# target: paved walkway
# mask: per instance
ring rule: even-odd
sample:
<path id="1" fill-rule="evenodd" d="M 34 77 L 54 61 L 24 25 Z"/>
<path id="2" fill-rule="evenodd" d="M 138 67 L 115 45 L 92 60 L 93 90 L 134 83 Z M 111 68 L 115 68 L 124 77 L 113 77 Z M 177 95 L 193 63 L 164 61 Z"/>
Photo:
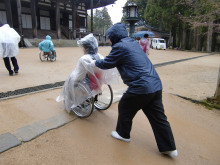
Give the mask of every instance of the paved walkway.
<path id="1" fill-rule="evenodd" d="M 140 110 L 133 121 L 133 126 L 131 134 L 131 142 L 129 143 L 119 141 L 114 139 L 110 136 L 110 132 L 115 129 L 117 117 L 117 103 L 113 104 L 107 111 L 103 112 L 96 111 L 88 119 L 77 119 L 72 114 L 68 115 L 70 122 L 64 126 L 48 132 L 35 139 L 18 146 L 0 154 L 0 164 L 5 165 L 11 164 L 26 165 L 30 164 L 35 165 L 45 164 L 48 165 L 73 165 L 89 164 L 92 165 L 102 164 L 109 165 L 126 165 L 143 165 L 147 164 L 156 165 L 214 165 L 218 165 L 220 161 L 219 155 L 220 149 L 220 145 L 219 141 L 220 135 L 220 121 L 219 123 L 220 113 L 217 111 L 211 111 L 182 99 L 169 94 L 164 93 L 164 104 L 167 116 L 173 130 L 177 147 L 180 155 L 174 159 L 170 159 L 161 155 L 158 151 L 153 134 L 152 130 L 144 114 Z M 44 126 L 46 120 L 49 125 L 61 124 L 56 117 L 30 124 L 35 129 L 39 122 Z M 48 105 L 47 110 L 51 110 Z M 30 130 L 28 133 L 32 133 Z M 21 128 L 25 129 L 26 127 Z"/>
<path id="2" fill-rule="evenodd" d="M 32 87 L 22 88 L 24 89 L 18 89 L 13 91 L 1 92 L 0 95 L 0 100 L 2 100 L 12 98 L 19 97 L 24 95 L 38 92 L 42 92 L 42 91 L 54 89 L 62 87 L 64 83 L 64 81 L 59 81 L 61 82 L 58 82 L 47 84 L 40 85 Z M 154 64 L 154 66 L 155 68 L 178 63 L 200 58 L 209 56 L 214 55 L 216 55 L 216 53 L 210 53 L 210 54 L 198 56 L 189 58 L 183 59 L 172 61 L 156 64 Z"/>

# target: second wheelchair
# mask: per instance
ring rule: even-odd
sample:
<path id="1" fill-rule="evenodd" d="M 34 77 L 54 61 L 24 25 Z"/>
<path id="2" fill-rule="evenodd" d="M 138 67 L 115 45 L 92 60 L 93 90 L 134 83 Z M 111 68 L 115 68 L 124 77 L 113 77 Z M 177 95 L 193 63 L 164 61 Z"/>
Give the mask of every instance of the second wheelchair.
<path id="1" fill-rule="evenodd" d="M 39 53 L 39 57 L 42 62 L 47 61 L 51 61 L 52 62 L 56 61 L 56 52 L 54 51 L 46 52 L 40 51 Z"/>

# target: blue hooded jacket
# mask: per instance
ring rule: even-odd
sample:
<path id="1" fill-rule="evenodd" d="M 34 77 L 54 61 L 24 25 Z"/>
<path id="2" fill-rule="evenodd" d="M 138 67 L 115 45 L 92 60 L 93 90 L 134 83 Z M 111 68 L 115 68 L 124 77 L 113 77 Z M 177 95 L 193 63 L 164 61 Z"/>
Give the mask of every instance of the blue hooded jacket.
<path id="1" fill-rule="evenodd" d="M 153 93 L 157 91 L 162 90 L 162 86 L 161 81 L 154 67 L 151 62 L 143 51 L 138 43 L 133 39 L 128 36 L 126 28 L 124 24 L 118 23 L 108 29 L 106 33 L 108 37 L 112 43 L 112 49 L 109 55 L 102 59 L 96 61 L 96 66 L 102 69 L 108 69 L 112 68 L 117 67 L 123 81 L 128 87 L 127 93 L 146 94 Z"/>
<path id="2" fill-rule="evenodd" d="M 46 37 L 46 40 L 42 40 L 44 41 L 40 42 L 38 47 L 40 47 L 38 48 L 44 52 L 46 52 L 55 51 L 53 43 L 51 40 L 51 38 L 48 34 Z"/>

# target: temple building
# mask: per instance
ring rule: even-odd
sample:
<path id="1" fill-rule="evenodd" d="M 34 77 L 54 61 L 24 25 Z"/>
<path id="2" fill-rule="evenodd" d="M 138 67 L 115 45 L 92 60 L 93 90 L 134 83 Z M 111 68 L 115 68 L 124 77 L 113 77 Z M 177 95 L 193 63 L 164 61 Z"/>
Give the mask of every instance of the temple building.
<path id="1" fill-rule="evenodd" d="M 20 35 L 23 35 L 27 38 L 40 38 L 42 33 L 43 34 L 46 32 L 54 33 L 56 38 L 61 39 L 63 35 L 67 39 L 74 39 L 81 33 L 89 32 L 93 32 L 93 14 L 92 9 L 91 12 L 91 29 L 88 29 L 87 10 L 105 6 L 112 4 L 117 0 L 0 0 L 0 22 L 9 24 L 12 27 L 17 30 Z"/>

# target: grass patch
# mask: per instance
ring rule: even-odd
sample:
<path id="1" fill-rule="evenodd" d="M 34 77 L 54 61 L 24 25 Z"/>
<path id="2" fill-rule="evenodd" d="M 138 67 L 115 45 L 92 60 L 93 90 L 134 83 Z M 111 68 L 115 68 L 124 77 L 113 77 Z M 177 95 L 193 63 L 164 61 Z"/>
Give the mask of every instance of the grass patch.
<path id="1" fill-rule="evenodd" d="M 207 108 L 211 110 L 214 108 L 220 110 L 220 96 L 216 98 L 212 97 L 210 97 L 205 100 L 203 100 L 199 103 L 205 106 Z"/>
<path id="2" fill-rule="evenodd" d="M 175 94 L 175 96 L 177 96 L 181 98 L 189 101 L 193 103 L 202 105 L 206 107 L 207 109 L 211 110 L 215 108 L 215 109 L 220 110 L 220 96 L 216 98 L 214 97 L 209 97 L 206 99 L 201 101 L 197 100 L 196 100 L 182 96 Z"/>

